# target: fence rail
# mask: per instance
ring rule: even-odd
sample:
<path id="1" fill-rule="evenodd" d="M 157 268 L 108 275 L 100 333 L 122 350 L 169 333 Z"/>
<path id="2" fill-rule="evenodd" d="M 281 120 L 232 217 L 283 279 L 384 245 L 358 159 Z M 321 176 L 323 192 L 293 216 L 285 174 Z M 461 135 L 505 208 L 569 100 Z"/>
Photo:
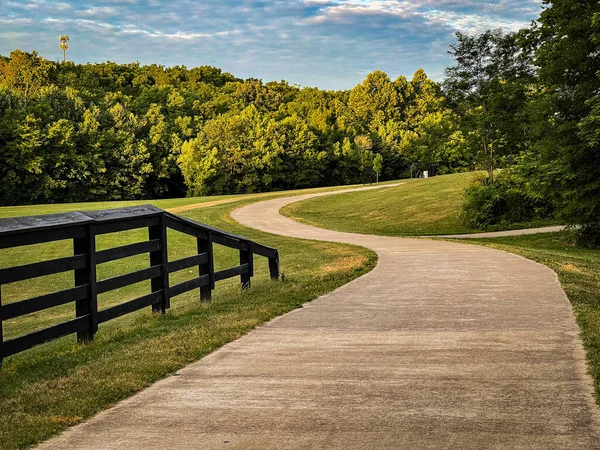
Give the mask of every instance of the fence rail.
<path id="1" fill-rule="evenodd" d="M 37 345 L 76 333 L 79 343 L 92 341 L 99 324 L 150 306 L 154 312 L 164 313 L 170 306 L 171 298 L 192 290 L 199 289 L 201 301 L 210 301 L 215 282 L 239 276 L 242 289 L 250 288 L 251 278 L 254 274 L 254 254 L 268 258 L 271 279 L 279 279 L 279 255 L 276 249 L 261 245 L 239 236 L 169 213 L 150 205 L 107 210 L 0 219 L 0 249 L 4 249 L 63 240 L 73 240 L 73 256 L 30 264 L 0 269 L 0 366 L 3 359 Z M 6 341 L 3 340 L 2 325 L 4 321 L 68 303 L 75 303 L 75 318 L 71 320 Z M 63 272 L 74 272 L 74 286 L 68 289 L 4 305 L 2 303 L 2 285 Z M 97 265 L 142 254 L 149 254 L 149 267 L 130 273 L 97 281 Z M 151 293 L 127 302 L 99 310 L 97 299 L 98 295 L 150 279 Z M 96 236 L 141 228 L 148 228 L 148 241 L 97 251 Z M 197 241 L 197 255 L 169 262 L 167 235 L 168 228 L 195 237 Z M 239 266 L 214 272 L 213 243 L 239 250 Z M 199 269 L 199 277 L 171 286 L 169 282 L 169 274 L 194 267 Z"/>

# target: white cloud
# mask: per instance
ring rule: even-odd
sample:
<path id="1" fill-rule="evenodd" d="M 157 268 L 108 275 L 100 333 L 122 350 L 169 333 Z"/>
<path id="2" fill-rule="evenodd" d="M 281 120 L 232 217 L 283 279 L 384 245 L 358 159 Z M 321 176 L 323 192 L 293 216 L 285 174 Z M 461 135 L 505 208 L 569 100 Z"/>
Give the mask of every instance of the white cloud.
<path id="1" fill-rule="evenodd" d="M 183 31 L 171 32 L 167 32 L 159 30 L 152 30 L 141 28 L 133 24 L 120 25 L 88 19 L 62 19 L 49 17 L 42 20 L 43 23 L 66 25 L 67 24 L 86 29 L 109 30 L 116 35 L 142 35 L 155 38 L 189 41 L 219 37 L 229 36 L 242 33 L 237 29 L 213 32 L 187 32 Z"/>
<path id="2" fill-rule="evenodd" d="M 79 10 L 74 13 L 81 16 L 95 17 L 106 16 L 111 16 L 117 14 L 117 9 L 109 6 L 99 7 L 94 6 L 83 10 Z"/>
<path id="3" fill-rule="evenodd" d="M 170 33 L 159 31 L 151 31 L 143 29 L 128 27 L 126 27 L 118 31 L 118 33 L 125 34 L 140 34 L 155 38 L 192 41 L 202 39 L 227 36 L 240 33 L 239 30 L 222 31 L 213 33 L 190 33 L 179 31 L 174 33 Z"/>
<path id="4" fill-rule="evenodd" d="M 470 34 L 480 33 L 493 28 L 502 28 L 506 31 L 516 31 L 528 26 L 529 21 L 525 21 L 505 18 L 498 16 L 483 16 L 475 14 L 462 14 L 446 11 L 433 10 L 422 14 L 430 24 L 439 24 L 460 31 Z"/>
<path id="5" fill-rule="evenodd" d="M 70 9 L 71 5 L 67 3 L 63 2 L 55 2 L 43 0 L 30 0 L 27 2 L 23 2 L 7 1 L 3 3 L 8 7 L 32 11 L 41 9 L 48 10 L 53 10 L 64 11 Z"/>
<path id="6" fill-rule="evenodd" d="M 7 25 L 13 25 L 17 26 L 31 24 L 33 21 L 29 18 L 7 16 L 9 17 L 0 17 L 0 24 Z"/>
<path id="7" fill-rule="evenodd" d="M 414 15 L 413 11 L 416 7 L 409 2 L 403 1 L 384 1 L 364 2 L 356 0 L 348 0 L 332 5 L 330 4 L 321 9 L 320 14 L 314 16 L 303 20 L 302 23 L 311 24 L 315 24 L 329 22 L 346 24 L 352 22 L 356 17 L 375 16 L 393 16 L 401 18 L 408 18 Z"/>
<path id="8" fill-rule="evenodd" d="M 351 24 L 363 19 L 372 19 L 372 25 L 376 27 L 376 19 L 396 19 L 400 22 L 408 22 L 413 19 L 423 19 L 427 24 L 444 26 L 452 29 L 470 33 L 480 32 L 486 29 L 500 27 L 510 31 L 515 31 L 528 25 L 531 19 L 521 19 L 506 17 L 507 12 L 521 11 L 530 14 L 535 10 L 534 6 L 539 4 L 539 0 L 520 1 L 510 0 L 500 0 L 496 3 L 488 3 L 482 4 L 474 0 L 459 1 L 455 0 L 386 0 L 372 1 L 350 0 L 338 0 L 334 2 L 317 0 L 307 0 L 311 2 L 324 4 L 317 15 L 297 21 L 301 24 Z M 451 9 L 458 6 L 465 8 L 477 9 L 482 12 L 456 12 Z M 394 27 L 389 23 L 387 27 Z"/>

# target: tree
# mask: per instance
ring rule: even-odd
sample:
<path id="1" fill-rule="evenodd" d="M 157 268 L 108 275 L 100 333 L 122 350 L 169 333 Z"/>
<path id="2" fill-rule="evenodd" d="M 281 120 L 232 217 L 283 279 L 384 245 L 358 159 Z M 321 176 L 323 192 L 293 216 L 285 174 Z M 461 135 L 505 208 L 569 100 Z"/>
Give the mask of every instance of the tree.
<path id="1" fill-rule="evenodd" d="M 376 129 L 378 124 L 386 122 L 397 117 L 398 109 L 398 95 L 394 85 L 386 73 L 380 71 L 376 71 L 366 76 L 366 80 L 351 90 L 348 102 L 349 108 L 353 115 L 353 126 L 355 133 L 362 134 Z"/>
<path id="2" fill-rule="evenodd" d="M 383 159 L 382 155 L 378 153 L 375 157 L 373 161 L 373 169 L 376 174 L 376 181 L 378 184 L 379 180 L 379 176 L 383 168 Z"/>
<path id="3" fill-rule="evenodd" d="M 420 121 L 414 131 L 405 133 L 405 153 L 408 158 L 422 166 L 436 165 L 439 174 L 452 173 L 467 170 L 472 166 L 472 161 L 462 133 L 458 126 L 458 119 L 449 109 L 426 114 Z"/>
<path id="4" fill-rule="evenodd" d="M 456 65 L 446 69 L 445 91 L 452 105 L 461 117 L 465 135 L 472 148 L 477 159 L 487 169 L 489 181 L 493 183 L 495 170 L 501 162 L 501 158 L 518 154 L 523 148 L 526 142 L 527 116 L 525 112 L 528 101 L 527 93 L 533 80 L 533 70 L 530 59 L 522 55 L 523 49 L 519 44 L 519 36 L 513 33 L 504 35 L 501 29 L 489 30 L 482 34 L 471 36 L 460 32 L 456 33 L 457 42 L 451 45 L 450 53 L 456 61 Z"/>
<path id="5" fill-rule="evenodd" d="M 72 62 L 54 63 L 32 53 L 16 51 L 0 59 L 0 204 L 171 197 L 189 194 L 240 193 L 354 183 L 397 178 L 408 173 L 410 163 L 428 158 L 447 159 L 449 171 L 461 168 L 454 119 L 448 114 L 440 86 L 419 69 L 410 81 L 402 75 L 393 81 L 384 72 L 375 71 L 351 91 L 325 91 L 314 88 L 300 88 L 284 81 L 264 83 L 256 79 L 241 80 L 216 68 L 205 66 L 189 69 L 179 66 L 104 63 L 80 65 Z"/>
<path id="6" fill-rule="evenodd" d="M 372 169 L 374 156 L 371 150 L 373 146 L 372 140 L 369 136 L 365 135 L 359 135 L 354 138 L 354 142 L 358 150 L 359 154 L 360 167 L 360 171 L 362 178 L 362 182 L 365 183 L 367 179 L 371 178 L 369 173 Z"/>
<path id="7" fill-rule="evenodd" d="M 535 142 L 530 163 L 535 168 L 534 181 L 541 194 L 554 199 L 560 206 L 559 214 L 568 223 L 582 225 L 580 236 L 584 242 L 600 244 L 600 169 L 598 131 L 600 124 L 600 76 L 600 5 L 597 1 L 587 2 L 571 0 L 545 0 L 546 7 L 539 17 L 539 24 L 532 31 L 531 36 L 535 49 L 535 60 L 539 68 L 539 80 L 542 88 L 534 106 L 540 112 L 535 131 Z"/>
<path id="8" fill-rule="evenodd" d="M 10 53 L 10 58 L 8 62 L 0 62 L 0 85 L 8 88 L 24 95 L 27 101 L 39 93 L 42 87 L 51 84 L 53 73 L 55 68 L 53 63 L 41 57 L 35 51 L 29 53 L 16 50 Z"/>

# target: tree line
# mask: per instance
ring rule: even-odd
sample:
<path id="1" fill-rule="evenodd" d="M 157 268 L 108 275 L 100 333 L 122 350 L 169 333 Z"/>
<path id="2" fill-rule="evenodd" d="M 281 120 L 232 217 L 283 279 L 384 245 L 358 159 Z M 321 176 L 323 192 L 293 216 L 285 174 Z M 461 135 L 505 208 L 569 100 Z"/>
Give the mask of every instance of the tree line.
<path id="1" fill-rule="evenodd" d="M 264 83 L 256 79 L 241 80 L 214 67 L 187 68 L 107 63 L 82 65 L 51 62 L 36 54 L 17 50 L 0 59 L 0 203 L 4 205 L 39 203 L 170 197 L 174 196 L 243 193 L 367 182 L 376 179 L 395 179 L 437 162 L 442 173 L 464 170 L 471 162 L 454 114 L 446 105 L 441 87 L 420 70 L 409 80 L 402 76 L 392 81 L 384 72 L 374 72 L 351 91 L 330 91 L 294 86 L 284 81 Z"/>

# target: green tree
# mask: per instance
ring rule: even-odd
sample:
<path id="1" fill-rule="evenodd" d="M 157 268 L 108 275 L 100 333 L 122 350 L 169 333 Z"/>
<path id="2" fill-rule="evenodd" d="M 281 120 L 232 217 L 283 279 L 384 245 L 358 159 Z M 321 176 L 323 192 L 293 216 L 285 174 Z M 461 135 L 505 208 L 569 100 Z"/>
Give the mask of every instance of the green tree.
<path id="1" fill-rule="evenodd" d="M 376 174 L 376 181 L 378 184 L 379 180 L 379 176 L 383 168 L 383 158 L 382 156 L 379 152 L 375 157 L 373 161 L 373 170 Z"/>
<path id="2" fill-rule="evenodd" d="M 323 91 L 316 88 L 300 88 L 284 81 L 264 83 L 255 79 L 241 80 L 214 67 L 203 66 L 189 69 L 184 66 L 166 67 L 160 65 L 120 64 L 110 62 L 82 65 L 69 62 L 58 64 L 45 60 L 35 53 L 15 51 L 8 57 L 0 57 L 0 161 L 0 204 L 169 197 L 195 194 L 236 193 L 365 182 L 372 179 L 392 179 L 407 173 L 410 163 L 428 158 L 447 159 L 451 170 L 462 167 L 455 159 L 459 154 L 453 118 L 447 114 L 440 86 L 419 69 L 410 81 L 402 76 L 393 81 L 382 71 L 371 72 L 355 89 L 347 91 Z M 372 171 L 376 155 L 380 155 L 386 163 L 379 171 Z"/>
<path id="3" fill-rule="evenodd" d="M 444 87 L 452 105 L 460 116 L 464 131 L 464 135 L 474 152 L 476 158 L 488 172 L 489 181 L 493 183 L 495 170 L 502 162 L 502 158 L 518 155 L 526 143 L 527 117 L 525 111 L 529 100 L 527 94 L 533 80 L 533 70 L 530 60 L 522 55 L 523 50 L 519 43 L 519 36 L 515 34 L 503 34 L 501 30 L 489 30 L 482 34 L 471 36 L 460 32 L 456 33 L 457 42 L 451 45 L 450 53 L 457 63 L 446 70 L 447 77 L 444 83 Z"/>
<path id="4" fill-rule="evenodd" d="M 18 93 L 22 93 L 28 101 L 32 97 L 38 94 L 41 88 L 50 84 L 53 74 L 55 68 L 55 64 L 39 56 L 36 51 L 29 53 L 16 50 L 11 53 L 8 61 L 0 62 L 0 85 L 11 89 Z"/>
<path id="5" fill-rule="evenodd" d="M 597 1 L 554 0 L 544 2 L 546 6 L 531 34 L 535 53 L 535 61 L 539 68 L 540 93 L 534 106 L 538 114 L 534 137 L 535 141 L 529 164 L 535 167 L 534 180 L 541 194 L 553 198 L 561 207 L 559 212 L 562 218 L 572 224 L 582 225 L 582 241 L 600 243 L 600 186 L 598 131 L 600 110 L 598 96 L 600 89 L 600 60 L 598 56 L 600 49 L 600 5 Z"/>

